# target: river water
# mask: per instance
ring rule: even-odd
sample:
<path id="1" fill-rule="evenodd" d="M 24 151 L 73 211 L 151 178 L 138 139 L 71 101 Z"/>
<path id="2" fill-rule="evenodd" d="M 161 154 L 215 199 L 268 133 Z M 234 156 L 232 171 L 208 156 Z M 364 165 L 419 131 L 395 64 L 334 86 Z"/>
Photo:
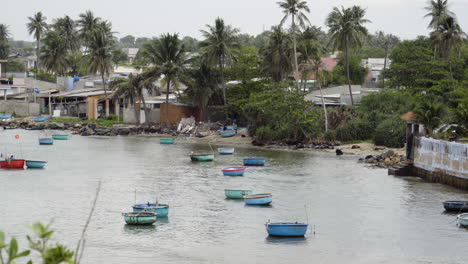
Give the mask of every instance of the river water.
<path id="1" fill-rule="evenodd" d="M 423 182 L 415 178 L 398 178 L 388 175 L 384 169 L 368 169 L 357 163 L 355 156 L 336 156 L 332 153 L 271 151 L 251 148 L 237 148 L 234 156 L 217 156 L 213 163 L 192 163 L 187 155 L 193 150 L 209 150 L 209 146 L 183 143 L 172 145 L 160 145 L 157 138 L 139 137 L 88 137 L 72 136 L 69 141 L 55 141 L 54 146 L 39 146 L 37 140 L 44 133 L 37 131 L 11 130 L 0 133 L 0 150 L 30 159 L 43 159 L 49 162 L 44 170 L 0 170 L 0 228 L 9 235 L 18 237 L 22 245 L 27 244 L 24 238 L 29 232 L 27 225 L 37 221 L 47 222 L 53 220 L 55 239 L 74 249 L 87 218 L 99 180 L 102 184 L 96 209 L 87 233 L 83 263 L 412 263 L 468 263 L 468 230 L 457 227 L 455 220 L 456 215 L 444 213 L 441 201 L 452 199 L 468 199 L 467 193 L 442 185 Z M 135 198 L 135 189 L 137 202 L 153 201 L 157 197 L 159 201 L 170 205 L 169 218 L 158 221 L 154 227 L 135 227 L 125 225 L 120 213 L 130 211 Z M 267 220 L 275 221 L 309 221 L 310 227 L 305 239 L 274 239 L 267 236 L 264 225 Z M 241 201 L 225 200 L 224 188 L 252 189 L 255 193 L 268 192 L 274 194 L 272 207 L 248 207 Z M 220 168 L 231 165 L 240 165 L 245 156 L 261 156 L 267 158 L 267 166 L 247 169 L 244 177 L 223 177 Z M 19 140 L 13 139 L 16 134 L 21 135 Z"/>

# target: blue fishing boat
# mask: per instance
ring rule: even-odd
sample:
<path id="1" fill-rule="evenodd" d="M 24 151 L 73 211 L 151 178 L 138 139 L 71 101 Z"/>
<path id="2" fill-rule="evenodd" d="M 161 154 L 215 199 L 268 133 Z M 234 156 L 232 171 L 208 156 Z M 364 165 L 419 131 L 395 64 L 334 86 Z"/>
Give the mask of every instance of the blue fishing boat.
<path id="1" fill-rule="evenodd" d="M 56 140 L 68 140 L 69 136 L 66 134 L 55 134 L 51 136 L 53 137 L 52 138 Z"/>
<path id="2" fill-rule="evenodd" d="M 226 198 L 231 199 L 243 199 L 244 196 L 252 194 L 252 192 L 251 190 L 247 190 L 231 189 L 225 189 L 225 194 Z"/>
<path id="3" fill-rule="evenodd" d="M 224 155 L 231 155 L 235 152 L 235 148 L 219 148 L 217 149 L 219 154 Z"/>
<path id="4" fill-rule="evenodd" d="M 12 117 L 12 115 L 8 114 L 0 114 L 0 119 L 11 119 Z"/>
<path id="5" fill-rule="evenodd" d="M 155 223 L 157 219 L 157 214 L 152 212 L 130 212 L 128 213 L 123 213 L 122 216 L 123 216 L 126 223 L 130 225 L 151 225 Z"/>
<path id="6" fill-rule="evenodd" d="M 234 130 L 233 126 L 226 126 L 226 129 L 222 128 L 218 129 L 218 133 L 220 136 L 222 132 L 228 130 Z"/>
<path id="7" fill-rule="evenodd" d="M 227 130 L 223 131 L 219 134 L 223 137 L 231 137 L 235 136 L 236 133 L 235 130 Z"/>
<path id="8" fill-rule="evenodd" d="M 51 138 L 39 138 L 39 144 L 42 145 L 53 145 L 53 139 Z"/>
<path id="9" fill-rule="evenodd" d="M 291 237 L 295 237 L 304 236 L 307 231 L 308 225 L 309 224 L 294 222 L 296 223 L 267 223 L 265 224 L 266 228 L 267 231 L 270 236 Z"/>
<path id="10" fill-rule="evenodd" d="M 174 138 L 160 138 L 160 144 L 173 144 L 174 142 Z"/>
<path id="11" fill-rule="evenodd" d="M 33 116 L 33 121 L 36 122 L 43 122 L 48 120 L 52 117 L 48 116 Z"/>
<path id="12" fill-rule="evenodd" d="M 147 204 L 137 204 L 133 206 L 133 211 L 136 212 L 145 212 L 143 211 L 149 212 L 153 212 L 155 213 L 161 218 L 167 217 L 169 212 L 169 205 L 165 204 L 145 203 Z"/>
<path id="13" fill-rule="evenodd" d="M 244 158 L 243 161 L 244 166 L 264 166 L 266 162 L 266 159 L 264 158 Z"/>
<path id="14" fill-rule="evenodd" d="M 468 211 L 468 201 L 446 201 L 442 203 L 446 211 L 459 212 Z"/>
<path id="15" fill-rule="evenodd" d="M 215 157 L 214 153 L 192 153 L 190 156 L 191 160 L 194 161 L 200 161 L 202 162 L 213 161 Z"/>
<path id="16" fill-rule="evenodd" d="M 226 176 L 243 176 L 244 172 L 246 168 L 244 167 L 239 166 L 236 166 L 232 167 L 227 167 L 222 169 L 223 175 Z"/>
<path id="17" fill-rule="evenodd" d="M 29 168 L 44 168 L 44 166 L 48 163 L 45 161 L 40 161 L 26 160 L 26 167 Z"/>
<path id="18" fill-rule="evenodd" d="M 468 213 L 463 213 L 465 214 L 461 214 L 457 216 L 457 219 L 460 226 L 464 227 L 468 227 Z"/>
<path id="19" fill-rule="evenodd" d="M 272 195 L 269 193 L 266 193 L 262 194 L 256 194 L 248 195 L 244 196 L 244 200 L 245 204 L 250 205 L 267 205 L 271 203 L 272 203 Z"/>

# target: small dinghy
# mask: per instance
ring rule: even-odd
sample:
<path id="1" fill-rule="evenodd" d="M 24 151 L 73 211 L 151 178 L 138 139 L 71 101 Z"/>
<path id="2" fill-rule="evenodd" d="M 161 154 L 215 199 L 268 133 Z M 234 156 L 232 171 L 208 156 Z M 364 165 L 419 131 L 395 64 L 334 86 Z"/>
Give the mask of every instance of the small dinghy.
<path id="1" fill-rule="evenodd" d="M 29 168 L 44 168 L 44 166 L 48 163 L 45 161 L 40 161 L 26 160 L 26 167 Z"/>
<path id="2" fill-rule="evenodd" d="M 122 213 L 122 217 L 123 216 L 126 223 L 130 225 L 151 225 L 155 223 L 157 219 L 157 214 L 152 212 L 130 212 L 128 213 Z"/>
<path id="3" fill-rule="evenodd" d="M 264 158 L 244 158 L 243 161 L 243 165 L 246 166 L 264 166 L 266 162 L 266 159 Z"/>
<path id="4" fill-rule="evenodd" d="M 200 162 L 213 161 L 214 159 L 214 154 L 212 153 L 192 153 L 190 156 L 191 160 L 194 161 L 202 161 Z"/>
<path id="5" fill-rule="evenodd" d="M 160 144 L 172 144 L 174 143 L 174 139 L 172 138 L 160 138 Z"/>
<path id="6" fill-rule="evenodd" d="M 265 224 L 267 232 L 270 236 L 289 237 L 299 237 L 304 236 L 307 231 L 308 225 L 309 224 L 296 222 L 292 223 L 286 222 L 284 223 L 267 223 Z"/>
<path id="7" fill-rule="evenodd" d="M 39 138 L 39 145 L 53 145 L 53 139 L 51 138 Z"/>
<path id="8" fill-rule="evenodd" d="M 217 150 L 219 154 L 224 155 L 231 155 L 235 152 L 235 148 L 218 148 Z"/>
<path id="9" fill-rule="evenodd" d="M 56 135 L 52 135 L 52 138 L 56 140 L 68 140 L 69 136 L 66 134 L 54 134 Z"/>
<path id="10" fill-rule="evenodd" d="M 244 197 L 244 196 L 252 194 L 252 191 L 250 190 L 243 190 L 229 189 L 225 189 L 225 194 L 226 198 L 231 199 L 243 199 Z"/>
<path id="11" fill-rule="evenodd" d="M 224 130 L 226 131 L 221 131 L 220 133 L 221 137 L 231 137 L 235 136 L 236 133 L 235 130 Z"/>
<path id="12" fill-rule="evenodd" d="M 227 167 L 222 169 L 223 175 L 226 176 L 243 176 L 244 172 L 246 168 L 244 167 L 239 166 L 236 166 L 232 167 Z"/>
<path id="13" fill-rule="evenodd" d="M 272 194 L 268 193 L 263 193 L 265 194 L 257 194 L 247 195 L 243 197 L 244 199 L 245 204 L 250 205 L 270 205 L 268 204 L 272 203 Z"/>
<path id="14" fill-rule="evenodd" d="M 25 160 L 23 159 L 8 159 L 0 161 L 0 168 L 13 169 L 23 169 L 25 164 Z"/>
<path id="15" fill-rule="evenodd" d="M 468 213 L 463 213 L 465 214 L 461 214 L 457 216 L 457 219 L 460 226 L 464 227 L 468 227 Z"/>
<path id="16" fill-rule="evenodd" d="M 36 122 L 44 122 L 50 119 L 52 117 L 48 116 L 33 116 L 33 121 Z"/>
<path id="17" fill-rule="evenodd" d="M 154 203 L 148 203 L 146 204 L 137 204 L 133 206 L 133 212 L 152 212 L 156 213 L 158 218 L 163 218 L 168 216 L 169 210 L 169 205 L 165 204 L 157 204 L 157 205 Z"/>
<path id="18" fill-rule="evenodd" d="M 446 201 L 442 203 L 446 211 L 453 212 L 461 212 L 468 211 L 468 201 Z"/>

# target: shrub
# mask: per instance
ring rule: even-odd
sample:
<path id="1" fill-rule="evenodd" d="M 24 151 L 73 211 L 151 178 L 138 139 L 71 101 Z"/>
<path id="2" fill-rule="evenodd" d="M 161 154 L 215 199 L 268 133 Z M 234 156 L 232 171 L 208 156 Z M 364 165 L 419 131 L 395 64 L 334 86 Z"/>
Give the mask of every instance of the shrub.
<path id="1" fill-rule="evenodd" d="M 336 139 L 336 131 L 334 130 L 331 130 L 327 131 L 324 135 L 324 139 L 327 141 L 332 142 L 330 141 L 335 141 Z"/>
<path id="2" fill-rule="evenodd" d="M 399 148 L 404 146 L 406 129 L 405 124 L 399 117 L 395 116 L 381 122 L 377 127 L 375 131 L 374 140 L 375 145 L 383 145 L 387 147 Z"/>
<path id="3" fill-rule="evenodd" d="M 373 134 L 373 128 L 371 124 L 368 120 L 362 119 L 355 119 L 336 129 L 336 139 L 343 141 L 362 140 L 371 139 Z"/>
<path id="4" fill-rule="evenodd" d="M 272 141 L 276 138 L 275 133 L 270 127 L 266 126 L 262 126 L 258 128 L 255 130 L 256 141 L 261 144 L 266 144 Z"/>

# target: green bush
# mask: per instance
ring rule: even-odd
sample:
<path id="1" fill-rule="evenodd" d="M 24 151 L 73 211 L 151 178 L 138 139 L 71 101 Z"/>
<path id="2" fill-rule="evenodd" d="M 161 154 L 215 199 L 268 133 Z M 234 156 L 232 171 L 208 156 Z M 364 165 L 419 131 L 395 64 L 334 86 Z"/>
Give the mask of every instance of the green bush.
<path id="1" fill-rule="evenodd" d="M 262 126 L 258 128 L 255 130 L 256 141 L 261 144 L 266 144 L 272 141 L 276 138 L 275 133 L 272 129 L 267 126 Z"/>
<path id="2" fill-rule="evenodd" d="M 373 129 L 372 125 L 368 120 L 362 119 L 356 119 L 350 121 L 344 125 L 337 128 L 335 132 L 336 132 L 336 139 L 343 141 L 364 140 L 371 139 L 373 135 Z"/>
<path id="3" fill-rule="evenodd" d="M 336 131 L 334 130 L 331 130 L 327 131 L 324 135 L 324 139 L 327 141 L 335 141 L 336 139 Z"/>
<path id="4" fill-rule="evenodd" d="M 375 131 L 374 138 L 374 143 L 377 145 L 382 145 L 388 147 L 399 148 L 404 146 L 406 129 L 405 123 L 399 117 L 395 116 L 381 122 L 377 127 Z"/>

